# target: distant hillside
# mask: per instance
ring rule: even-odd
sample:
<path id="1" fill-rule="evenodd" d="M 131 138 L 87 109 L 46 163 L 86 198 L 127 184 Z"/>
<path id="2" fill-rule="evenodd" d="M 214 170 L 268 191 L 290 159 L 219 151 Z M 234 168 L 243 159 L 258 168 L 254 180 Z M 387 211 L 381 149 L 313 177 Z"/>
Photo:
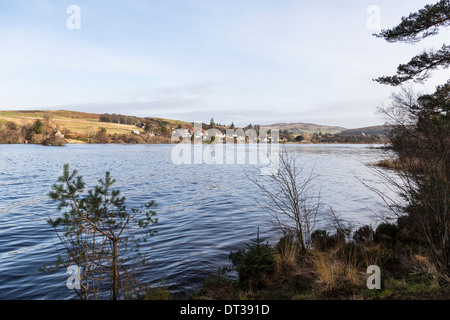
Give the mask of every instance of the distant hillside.
<path id="1" fill-rule="evenodd" d="M 129 123 L 100 122 L 101 114 L 62 110 L 53 111 L 41 110 L 15 110 L 13 111 L 0 111 L 0 121 L 7 121 L 15 123 L 21 126 L 33 124 L 38 119 L 49 119 L 50 126 L 54 129 L 81 135 L 87 135 L 97 131 L 101 128 L 105 128 L 108 134 L 124 134 L 139 130 L 136 125 Z M 157 118 L 145 118 L 153 122 L 162 124 L 170 128 L 185 124 L 188 125 L 188 123 L 176 120 Z M 143 118 L 131 117 L 133 118 L 145 120 Z"/>
<path id="2" fill-rule="evenodd" d="M 354 129 L 346 129 L 339 133 L 339 135 L 374 135 L 385 136 L 388 131 L 390 127 L 388 126 L 382 125 L 378 125 L 380 126 L 375 126 L 365 127 Z"/>
<path id="3" fill-rule="evenodd" d="M 335 126 L 320 125 L 316 124 L 306 123 L 276 123 L 278 124 L 266 125 L 261 125 L 261 128 L 268 129 L 272 129 L 287 130 L 289 133 L 298 135 L 303 134 L 312 134 L 316 133 L 331 134 L 336 134 L 346 130 L 346 128 Z"/>
<path id="4" fill-rule="evenodd" d="M 2 139 L 9 141 L 38 141 L 42 138 L 38 133 L 37 138 L 31 134 L 33 126 L 38 118 L 44 125 L 43 136 L 58 132 L 64 135 L 66 140 L 88 142 L 96 141 L 100 143 L 114 141 L 145 143 L 157 141 L 170 142 L 171 135 L 174 129 L 180 128 L 191 129 L 193 124 L 188 122 L 152 117 L 139 117 L 120 114 L 101 114 L 62 110 L 53 111 L 37 110 L 17 110 L 13 111 L 0 111 L 0 128 L 9 128 L 6 136 L 17 136 L 16 139 Z M 322 125 L 307 123 L 278 123 L 270 125 L 261 125 L 260 128 L 267 129 L 280 129 L 280 138 L 284 141 L 290 142 L 329 143 L 363 143 L 368 142 L 373 143 L 372 139 L 379 139 L 386 134 L 389 127 L 385 126 L 376 126 L 353 129 L 347 129 L 342 127 Z M 227 127 L 216 125 L 218 129 L 224 131 Z M 203 123 L 203 129 L 208 129 L 209 125 Z"/>

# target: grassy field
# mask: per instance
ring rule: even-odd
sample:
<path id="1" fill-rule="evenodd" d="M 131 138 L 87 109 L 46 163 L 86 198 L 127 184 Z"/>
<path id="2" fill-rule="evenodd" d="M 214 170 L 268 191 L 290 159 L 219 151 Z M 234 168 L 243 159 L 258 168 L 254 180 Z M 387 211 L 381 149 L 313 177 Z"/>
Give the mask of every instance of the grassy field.
<path id="1" fill-rule="evenodd" d="M 136 126 L 123 124 L 99 122 L 100 114 L 62 110 L 54 111 L 30 110 L 16 110 L 14 111 L 0 111 L 0 121 L 6 121 L 13 122 L 21 126 L 34 123 L 38 119 L 42 120 L 46 117 L 49 117 L 51 126 L 60 130 L 68 130 L 72 133 L 82 135 L 88 135 L 96 132 L 101 128 L 106 128 L 108 134 L 121 134 L 130 133 L 134 130 L 140 130 Z M 185 124 L 187 123 L 181 121 L 168 119 L 152 118 L 152 119 L 164 121 L 172 125 Z"/>

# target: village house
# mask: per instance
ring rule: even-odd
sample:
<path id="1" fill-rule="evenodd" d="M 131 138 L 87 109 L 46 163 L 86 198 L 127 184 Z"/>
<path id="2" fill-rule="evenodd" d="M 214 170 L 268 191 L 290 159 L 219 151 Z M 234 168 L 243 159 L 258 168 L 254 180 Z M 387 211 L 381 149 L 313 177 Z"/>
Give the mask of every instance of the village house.
<path id="1" fill-rule="evenodd" d="M 64 138 L 64 134 L 63 134 L 59 131 L 55 131 L 53 135 L 58 138 Z"/>

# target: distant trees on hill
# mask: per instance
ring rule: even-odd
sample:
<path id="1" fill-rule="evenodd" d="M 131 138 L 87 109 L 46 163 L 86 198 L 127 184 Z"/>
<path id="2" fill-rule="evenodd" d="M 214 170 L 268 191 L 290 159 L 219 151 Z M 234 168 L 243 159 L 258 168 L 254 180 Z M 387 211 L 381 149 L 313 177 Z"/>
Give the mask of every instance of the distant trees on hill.
<path id="1" fill-rule="evenodd" d="M 372 134 L 364 134 L 360 132 L 359 133 L 355 131 L 353 134 L 348 133 L 344 134 L 340 134 L 322 133 L 306 134 L 306 133 L 295 136 L 292 140 L 294 142 L 311 143 L 325 143 L 329 144 L 333 143 L 340 144 L 384 144 L 388 141 L 384 135 Z M 292 137 L 292 133 L 288 136 Z M 284 137 L 281 134 L 280 137 Z M 291 140 L 285 140 L 290 142 Z"/>
<path id="2" fill-rule="evenodd" d="M 354 129 L 347 129 L 337 134 L 339 135 L 371 135 L 386 136 L 391 128 L 391 126 L 386 125 L 383 125 L 379 126 L 375 126 L 362 128 Z"/>
<path id="3" fill-rule="evenodd" d="M 171 134 L 171 127 L 169 122 L 160 119 L 148 118 L 141 118 L 134 116 L 130 116 L 118 114 L 110 114 L 107 113 L 100 115 L 99 121 L 102 122 L 123 124 L 126 125 L 133 125 L 144 130 L 148 134 L 152 136 L 160 136 L 170 138 Z"/>
<path id="4" fill-rule="evenodd" d="M 381 144 L 385 143 L 385 139 L 381 136 L 377 135 L 336 135 L 328 134 L 322 135 L 316 134 L 311 137 L 311 143 L 332 143 L 355 144 Z"/>
<path id="5" fill-rule="evenodd" d="M 129 116 L 117 114 L 110 114 L 107 113 L 100 115 L 99 122 L 115 123 L 129 125 L 135 125 L 141 127 L 145 121 L 144 119 L 139 118 L 135 116 Z"/>

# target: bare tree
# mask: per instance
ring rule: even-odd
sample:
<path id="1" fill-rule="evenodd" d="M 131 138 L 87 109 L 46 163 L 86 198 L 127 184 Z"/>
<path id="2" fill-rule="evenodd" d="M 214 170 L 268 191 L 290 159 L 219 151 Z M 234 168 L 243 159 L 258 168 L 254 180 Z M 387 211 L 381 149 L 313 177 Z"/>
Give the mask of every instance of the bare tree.
<path id="1" fill-rule="evenodd" d="M 273 219 L 272 222 L 285 233 L 293 235 L 298 242 L 301 249 L 305 250 L 311 246 L 311 234 L 314 230 L 319 220 L 319 214 L 322 207 L 320 199 L 320 192 L 315 195 L 311 195 L 312 183 L 315 177 L 313 170 L 305 175 L 303 175 L 303 169 L 298 166 L 296 156 L 284 147 L 279 154 L 279 160 L 277 163 L 277 170 L 261 179 L 247 176 L 261 191 L 265 200 L 262 205 L 270 214 Z"/>

